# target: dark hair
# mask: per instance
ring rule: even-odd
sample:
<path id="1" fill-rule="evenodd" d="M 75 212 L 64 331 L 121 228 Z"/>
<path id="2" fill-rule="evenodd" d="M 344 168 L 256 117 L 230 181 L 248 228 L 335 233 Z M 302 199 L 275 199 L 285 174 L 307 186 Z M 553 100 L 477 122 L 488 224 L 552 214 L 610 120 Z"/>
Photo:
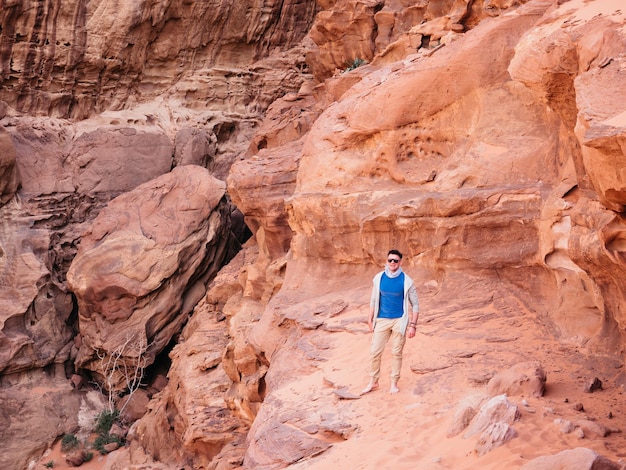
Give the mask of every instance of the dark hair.
<path id="1" fill-rule="evenodd" d="M 402 253 L 398 250 L 396 249 L 392 249 L 388 251 L 388 257 L 391 253 L 392 254 L 399 256 L 400 259 L 404 258 L 403 257 Z"/>

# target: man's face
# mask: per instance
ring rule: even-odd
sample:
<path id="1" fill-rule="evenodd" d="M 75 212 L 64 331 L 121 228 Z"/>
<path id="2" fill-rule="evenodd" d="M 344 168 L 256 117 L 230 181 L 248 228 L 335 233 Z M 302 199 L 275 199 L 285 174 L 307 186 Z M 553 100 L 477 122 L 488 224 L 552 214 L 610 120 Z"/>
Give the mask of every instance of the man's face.
<path id="1" fill-rule="evenodd" d="M 389 254 L 387 258 L 387 265 L 390 271 L 393 272 L 397 271 L 399 269 L 401 262 L 401 260 L 399 256 L 395 254 Z"/>

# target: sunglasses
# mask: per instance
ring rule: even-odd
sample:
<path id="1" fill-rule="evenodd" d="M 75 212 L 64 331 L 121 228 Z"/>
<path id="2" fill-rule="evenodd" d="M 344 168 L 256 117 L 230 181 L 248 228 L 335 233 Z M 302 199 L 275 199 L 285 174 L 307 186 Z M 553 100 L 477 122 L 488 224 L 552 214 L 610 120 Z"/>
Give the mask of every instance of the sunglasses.
<path id="1" fill-rule="evenodd" d="M 392 263 L 398 263 L 401 261 L 398 259 L 388 259 L 387 262 Z"/>

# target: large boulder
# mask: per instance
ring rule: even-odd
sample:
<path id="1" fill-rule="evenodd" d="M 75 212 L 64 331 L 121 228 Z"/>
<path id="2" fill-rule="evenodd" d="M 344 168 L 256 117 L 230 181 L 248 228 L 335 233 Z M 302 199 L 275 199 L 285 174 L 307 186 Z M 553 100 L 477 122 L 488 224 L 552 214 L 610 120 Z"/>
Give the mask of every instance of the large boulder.
<path id="1" fill-rule="evenodd" d="M 225 184 L 211 176 L 205 168 L 192 165 L 177 167 L 173 171 L 116 198 L 96 217 L 91 228 L 82 238 L 79 251 L 68 272 L 67 280 L 78 301 L 81 344 L 76 360 L 76 366 L 92 370 L 108 389 L 123 388 L 128 385 L 123 368 L 142 369 L 153 362 L 154 358 L 180 329 L 195 305 L 205 293 L 207 282 L 221 266 L 227 255 L 230 241 L 229 220 L 230 209 L 225 197 Z"/>

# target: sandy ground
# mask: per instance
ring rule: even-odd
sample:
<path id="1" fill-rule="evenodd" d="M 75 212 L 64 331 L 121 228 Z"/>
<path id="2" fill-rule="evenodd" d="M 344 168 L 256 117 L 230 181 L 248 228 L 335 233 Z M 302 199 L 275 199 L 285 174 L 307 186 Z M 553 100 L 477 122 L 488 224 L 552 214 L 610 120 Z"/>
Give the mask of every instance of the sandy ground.
<path id="1" fill-rule="evenodd" d="M 85 463 L 79 467 L 74 467 L 67 465 L 65 458 L 66 454 L 61 451 L 61 446 L 60 442 L 57 442 L 54 447 L 47 452 L 45 454 L 38 462 L 34 470 L 50 468 L 54 470 L 63 470 L 79 468 L 83 470 L 102 470 L 105 466 L 108 456 L 99 454 L 97 451 L 93 451 L 93 457 L 91 461 Z"/>
<path id="2" fill-rule="evenodd" d="M 589 435 L 582 438 L 573 433 L 562 433 L 554 420 L 593 420 L 617 431 L 626 430 L 626 412 L 622 362 L 617 358 L 585 357 L 574 347 L 567 347 L 542 332 L 528 312 L 521 309 L 497 312 L 492 305 L 477 310 L 459 309 L 451 313 L 423 313 L 420 318 L 418 334 L 407 341 L 399 394 L 389 395 L 389 350 L 384 354 L 380 388 L 349 403 L 359 428 L 347 441 L 334 443 L 330 450 L 294 467 L 312 469 L 349 468 L 356 469 L 418 469 L 425 470 L 448 469 L 517 469 L 533 458 L 579 447 L 586 447 L 626 466 L 626 435 L 622 432 L 614 432 L 605 437 Z M 543 397 L 508 397 L 520 410 L 522 418 L 513 425 L 519 436 L 508 443 L 482 456 L 475 453 L 476 437 L 465 439 L 462 434 L 450 438 L 446 436 L 456 411 L 462 403 L 474 402 L 487 393 L 486 380 L 516 363 L 538 360 L 547 372 L 546 392 Z M 370 335 L 342 333 L 333 343 L 344 352 L 336 351 L 333 359 L 323 366 L 325 378 L 358 394 L 367 383 L 367 353 Z M 584 386 L 595 377 L 603 381 L 603 389 L 590 393 L 584 391 Z M 300 383 L 301 387 L 316 387 L 319 383 Z M 583 404 L 583 411 L 577 411 L 576 404 Z"/>
<path id="3" fill-rule="evenodd" d="M 288 383 L 288 393 L 293 395 L 291 403 L 298 404 L 298 396 L 327 395 L 335 398 L 337 407 L 356 429 L 344 440 L 336 436 L 328 437 L 333 446 L 321 454 L 292 465 L 293 469 L 325 470 L 335 468 L 368 469 L 472 470 L 479 469 L 517 469 L 536 457 L 555 454 L 562 450 L 585 446 L 626 467 L 626 431 L 626 416 L 623 361 L 618 358 L 585 355 L 575 346 L 556 341 L 532 314 L 512 301 L 513 297 L 503 298 L 499 304 L 474 298 L 464 298 L 458 306 L 439 306 L 425 294 L 416 337 L 407 340 L 399 394 L 389 394 L 390 357 L 388 349 L 384 352 L 380 388 L 358 398 L 345 400 L 334 394 L 338 387 L 358 395 L 368 382 L 367 368 L 370 337 L 365 321 L 366 306 L 362 293 L 355 293 L 353 306 L 332 320 L 339 326 L 315 331 L 311 334 L 325 339 L 330 345 L 326 360 L 320 361 L 316 372 Z M 542 398 L 511 396 L 508 400 L 518 406 L 522 417 L 512 425 L 519 435 L 508 443 L 481 456 L 475 450 L 478 437 L 464 438 L 462 434 L 446 437 L 459 406 L 486 397 L 488 378 L 516 364 L 530 360 L 539 361 L 547 373 L 546 393 Z M 573 421 L 585 419 L 595 421 L 615 431 L 605 437 L 589 434 L 581 437 L 575 433 L 564 434 L 554 421 L 559 419 Z M 41 459 L 38 470 L 47 462 L 54 461 L 54 469 L 69 469 L 57 445 L 50 454 Z M 106 469 L 106 457 L 94 454 L 94 459 L 80 468 L 88 470 Z M 584 386 L 596 377 L 602 381 L 603 388 L 592 393 L 584 392 Z"/>

